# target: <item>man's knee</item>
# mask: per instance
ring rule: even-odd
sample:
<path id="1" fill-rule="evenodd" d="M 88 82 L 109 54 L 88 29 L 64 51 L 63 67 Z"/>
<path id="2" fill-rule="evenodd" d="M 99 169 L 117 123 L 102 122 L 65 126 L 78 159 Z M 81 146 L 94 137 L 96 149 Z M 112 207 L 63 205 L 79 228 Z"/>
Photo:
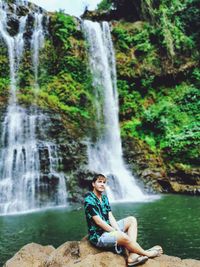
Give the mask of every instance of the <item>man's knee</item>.
<path id="1" fill-rule="evenodd" d="M 134 216 L 130 216 L 126 218 L 126 219 L 128 223 L 128 227 L 131 227 L 129 226 L 133 225 L 137 226 L 137 220 Z"/>
<path id="2" fill-rule="evenodd" d="M 129 219 L 131 223 L 136 224 L 137 224 L 137 219 L 133 216 L 129 216 Z"/>
<path id="3" fill-rule="evenodd" d="M 125 245 L 129 243 L 131 241 L 128 235 L 124 233 L 120 232 L 122 233 L 118 233 L 117 239 L 117 243 L 120 245 Z"/>

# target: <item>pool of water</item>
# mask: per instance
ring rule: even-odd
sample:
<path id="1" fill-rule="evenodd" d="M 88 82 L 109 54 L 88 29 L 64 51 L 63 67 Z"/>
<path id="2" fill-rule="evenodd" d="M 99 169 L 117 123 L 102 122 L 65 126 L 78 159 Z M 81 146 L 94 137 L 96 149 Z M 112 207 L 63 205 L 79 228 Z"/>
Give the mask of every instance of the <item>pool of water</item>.
<path id="1" fill-rule="evenodd" d="M 200 259 L 200 212 L 199 197 L 174 195 L 166 195 L 154 201 L 142 203 L 124 203 L 112 204 L 112 210 L 117 220 L 133 214 L 138 220 L 139 231 L 138 236 L 138 241 L 144 248 L 148 248 L 156 244 L 161 244 L 166 254 L 187 258 Z M 56 247 L 69 240 L 79 240 L 87 234 L 87 229 L 83 209 L 81 205 L 62 209 L 50 210 L 20 215 L 0 216 L 0 267 L 7 260 L 13 256 L 21 247 L 30 242 L 35 242 L 44 245 L 52 245 Z"/>

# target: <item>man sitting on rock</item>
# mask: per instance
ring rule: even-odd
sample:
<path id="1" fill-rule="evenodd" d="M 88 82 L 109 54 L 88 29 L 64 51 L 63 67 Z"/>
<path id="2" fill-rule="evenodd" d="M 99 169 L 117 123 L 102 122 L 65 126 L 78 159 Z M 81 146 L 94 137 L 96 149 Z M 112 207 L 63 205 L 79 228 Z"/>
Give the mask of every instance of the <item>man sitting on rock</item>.
<path id="1" fill-rule="evenodd" d="M 137 242 L 137 223 L 136 218 L 131 216 L 123 219 L 117 222 L 111 211 L 111 208 L 107 196 L 103 193 L 105 190 L 107 178 L 103 174 L 98 174 L 93 178 L 92 183 L 93 190 L 85 195 L 85 204 L 84 202 L 86 218 L 88 226 L 89 241 L 95 246 L 100 248 L 107 249 L 114 248 L 117 253 L 120 253 L 120 246 L 126 248 L 129 254 L 127 261 L 128 266 L 134 266 L 140 263 L 144 263 L 149 258 L 160 256 L 163 252 L 161 247 L 157 245 L 148 250 L 144 250 Z"/>

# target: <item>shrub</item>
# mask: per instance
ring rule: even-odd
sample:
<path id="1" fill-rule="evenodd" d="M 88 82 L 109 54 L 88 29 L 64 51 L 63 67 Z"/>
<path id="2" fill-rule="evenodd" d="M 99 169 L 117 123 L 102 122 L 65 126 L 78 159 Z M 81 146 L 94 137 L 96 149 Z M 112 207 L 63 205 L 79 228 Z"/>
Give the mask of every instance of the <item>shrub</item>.
<path id="1" fill-rule="evenodd" d="M 181 132 L 178 133 L 180 134 L 174 134 L 172 133 L 167 136 L 164 148 L 164 152 L 170 157 L 174 159 L 174 161 L 186 163 L 189 162 L 193 164 L 199 164 L 200 162 L 200 122 L 192 122 L 184 127 Z"/>

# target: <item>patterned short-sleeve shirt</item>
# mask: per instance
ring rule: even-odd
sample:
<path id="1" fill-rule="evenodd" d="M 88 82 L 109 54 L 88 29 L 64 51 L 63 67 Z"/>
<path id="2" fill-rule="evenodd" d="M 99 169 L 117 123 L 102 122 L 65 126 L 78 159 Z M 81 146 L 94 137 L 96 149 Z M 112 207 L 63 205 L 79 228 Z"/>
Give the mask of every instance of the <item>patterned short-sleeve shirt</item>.
<path id="1" fill-rule="evenodd" d="M 101 202 L 93 192 L 88 192 L 90 193 L 87 193 L 84 200 L 85 200 L 84 205 L 86 218 L 88 226 L 88 230 L 89 238 L 90 242 L 96 245 L 100 236 L 106 231 L 104 230 L 96 224 L 92 217 L 96 215 L 97 215 L 104 221 L 110 225 L 108 214 L 111 210 L 110 205 L 108 199 L 106 195 L 102 195 L 102 200 Z"/>

